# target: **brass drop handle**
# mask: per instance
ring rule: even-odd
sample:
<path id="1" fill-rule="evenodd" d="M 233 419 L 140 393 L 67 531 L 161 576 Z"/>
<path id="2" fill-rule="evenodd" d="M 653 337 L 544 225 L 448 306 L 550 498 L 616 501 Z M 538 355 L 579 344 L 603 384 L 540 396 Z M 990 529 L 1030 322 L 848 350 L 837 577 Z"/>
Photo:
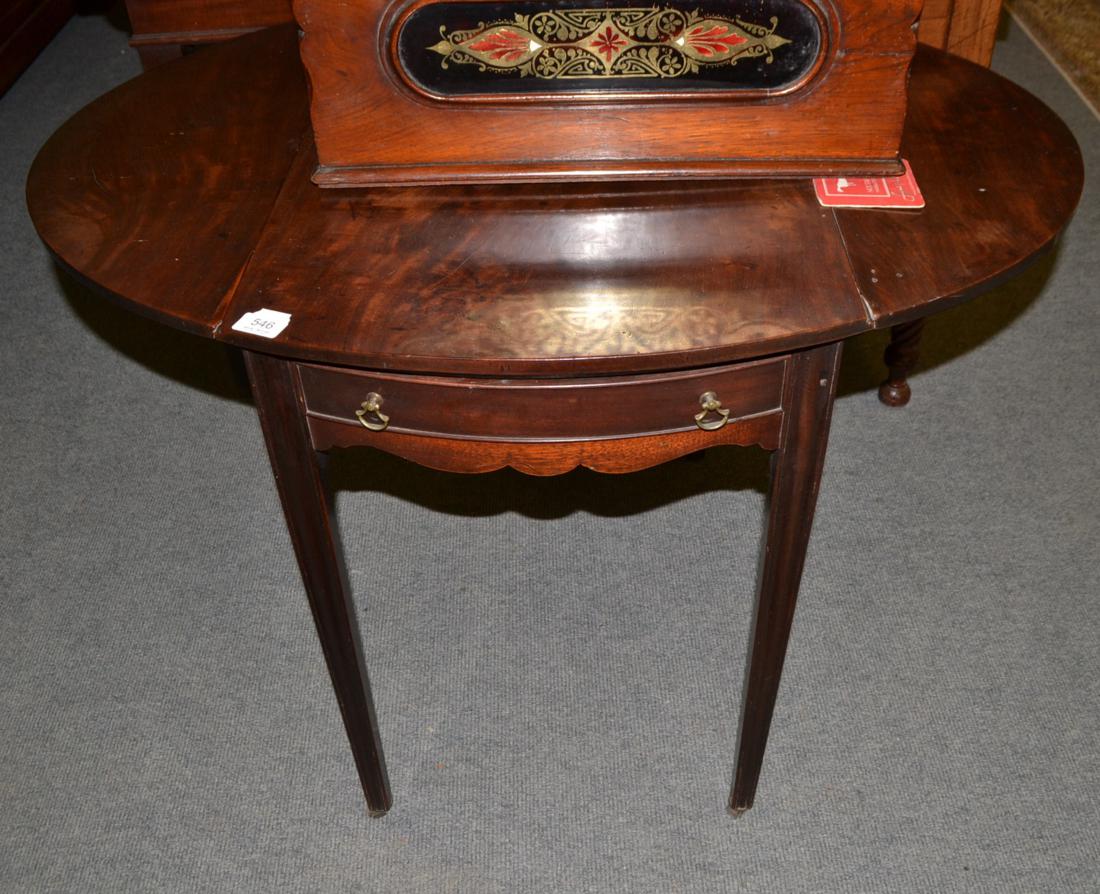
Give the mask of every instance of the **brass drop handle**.
<path id="1" fill-rule="evenodd" d="M 724 427 L 729 420 L 730 410 L 723 408 L 715 392 L 709 391 L 702 394 L 699 400 L 702 410 L 694 418 L 699 428 L 705 431 L 716 431 Z M 712 413 L 716 413 L 718 417 L 708 420 L 707 416 Z"/>
<path id="2" fill-rule="evenodd" d="M 380 432 L 385 430 L 388 426 L 390 417 L 380 412 L 383 401 L 382 396 L 372 391 L 367 396 L 360 409 L 356 410 L 355 414 L 363 426 L 372 431 Z"/>

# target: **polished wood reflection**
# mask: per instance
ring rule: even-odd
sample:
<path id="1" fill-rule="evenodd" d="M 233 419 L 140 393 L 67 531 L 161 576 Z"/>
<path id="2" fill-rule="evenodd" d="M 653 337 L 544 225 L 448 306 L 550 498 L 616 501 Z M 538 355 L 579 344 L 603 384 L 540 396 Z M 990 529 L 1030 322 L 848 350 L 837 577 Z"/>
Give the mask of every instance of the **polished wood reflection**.
<path id="1" fill-rule="evenodd" d="M 388 190 L 319 190 L 308 180 L 313 158 L 305 151 L 298 159 L 226 314 L 231 320 L 262 305 L 291 313 L 294 323 L 270 350 L 359 365 L 480 374 L 532 375 L 566 366 L 570 372 L 661 369 L 782 350 L 799 344 L 811 328 L 819 338 L 839 338 L 867 328 L 866 311 L 854 288 L 840 236 L 830 217 L 822 215 L 808 184 L 690 183 L 660 186 L 610 185 L 564 188 L 537 186 Z M 247 343 L 230 331 L 225 340 Z"/>
<path id="2" fill-rule="evenodd" d="M 28 205 L 38 233 L 60 262 L 86 282 L 137 311 L 186 330 L 212 336 L 218 328 L 222 310 L 261 231 L 308 126 L 305 85 L 291 27 L 243 38 L 238 49 L 223 44 L 124 84 L 82 109 L 54 133 L 35 159 L 26 184 Z"/>
<path id="3" fill-rule="evenodd" d="M 1052 245 L 1077 205 L 1084 176 L 1082 155 L 1071 133 L 1051 109 L 1020 87 L 976 64 L 930 52 L 917 54 L 913 74 L 914 101 L 911 105 L 903 145 L 927 204 L 920 212 L 866 212 L 839 209 L 835 211 L 856 280 L 877 328 L 892 325 L 950 306 L 1005 281 Z"/>
<path id="4" fill-rule="evenodd" d="M 117 89 L 79 114 L 48 141 L 28 178 L 28 202 L 37 228 L 58 259 L 105 293 L 166 322 L 250 348 L 256 341 L 229 328 L 243 311 L 268 306 L 294 314 L 285 334 L 265 348 L 305 359 L 421 371 L 481 375 L 535 375 L 668 369 L 734 361 L 762 353 L 793 350 L 920 316 L 989 288 L 1052 245 L 1076 203 L 1083 178 L 1079 149 L 1063 123 L 1029 93 L 977 65 L 922 47 L 915 62 L 904 148 L 929 203 L 923 212 L 828 211 L 817 207 L 804 181 L 692 182 L 637 186 L 398 189 L 384 191 L 310 190 L 306 97 L 294 30 L 284 27 L 214 46 Z"/>

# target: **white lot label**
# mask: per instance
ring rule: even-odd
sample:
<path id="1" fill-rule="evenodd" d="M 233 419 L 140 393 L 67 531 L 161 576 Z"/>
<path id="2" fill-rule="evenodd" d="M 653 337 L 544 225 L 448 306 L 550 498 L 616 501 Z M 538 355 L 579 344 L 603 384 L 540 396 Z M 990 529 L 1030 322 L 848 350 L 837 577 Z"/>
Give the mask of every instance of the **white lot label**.
<path id="1" fill-rule="evenodd" d="M 266 309 L 247 313 L 232 325 L 232 329 L 270 339 L 275 337 L 283 331 L 291 320 L 291 315 L 287 313 Z"/>

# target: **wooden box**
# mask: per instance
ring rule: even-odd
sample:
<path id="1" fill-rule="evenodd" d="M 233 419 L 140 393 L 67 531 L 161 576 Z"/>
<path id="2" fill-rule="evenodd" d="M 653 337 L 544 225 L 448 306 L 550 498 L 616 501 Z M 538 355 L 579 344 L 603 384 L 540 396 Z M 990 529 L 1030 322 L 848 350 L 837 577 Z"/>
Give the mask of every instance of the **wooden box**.
<path id="1" fill-rule="evenodd" d="M 644 0 L 612 4 L 598 0 L 295 0 L 294 8 L 302 33 L 301 50 L 312 88 L 311 111 L 320 162 L 313 179 L 324 186 L 701 177 L 900 173 L 898 153 L 906 105 L 906 83 L 922 0 Z"/>

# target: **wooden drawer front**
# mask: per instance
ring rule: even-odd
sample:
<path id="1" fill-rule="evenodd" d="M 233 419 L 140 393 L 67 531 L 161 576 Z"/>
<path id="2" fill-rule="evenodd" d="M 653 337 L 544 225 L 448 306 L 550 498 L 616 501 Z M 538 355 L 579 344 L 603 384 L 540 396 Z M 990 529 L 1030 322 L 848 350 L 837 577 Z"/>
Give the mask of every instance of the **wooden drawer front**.
<path id="1" fill-rule="evenodd" d="M 580 380 L 494 380 L 429 377 L 365 372 L 302 364 L 298 368 L 308 414 L 361 427 L 355 413 L 372 392 L 382 396 L 381 412 L 389 416 L 388 431 L 462 438 L 539 441 L 602 438 L 696 430 L 695 415 L 701 411 L 700 396 L 713 391 L 732 420 L 779 409 L 786 359 L 777 359 L 671 374 Z M 712 412 L 706 422 L 718 418 Z"/>

